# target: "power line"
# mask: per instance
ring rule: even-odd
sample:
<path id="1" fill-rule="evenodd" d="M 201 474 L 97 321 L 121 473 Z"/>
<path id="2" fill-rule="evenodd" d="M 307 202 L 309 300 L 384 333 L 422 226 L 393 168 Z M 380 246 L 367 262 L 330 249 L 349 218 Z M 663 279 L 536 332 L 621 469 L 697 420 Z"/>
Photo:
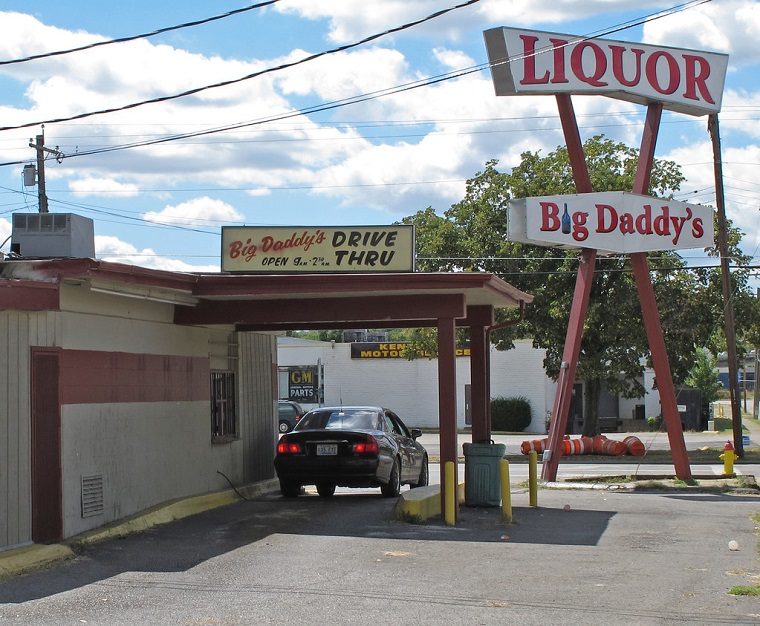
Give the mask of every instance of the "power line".
<path id="1" fill-rule="evenodd" d="M 392 33 L 399 32 L 441 16 L 454 10 L 474 4 L 480 0 L 468 0 L 460 4 L 434 13 L 424 18 L 367 37 L 356 42 L 310 55 L 297 61 L 262 70 L 242 77 L 196 88 L 176 94 L 141 101 L 127 105 L 74 115 L 69 117 L 28 123 L 14 126 L 0 127 L 0 131 L 19 129 L 38 125 L 76 120 L 103 114 L 126 110 L 149 104 L 164 102 L 188 96 L 207 90 L 238 83 L 269 73 L 292 67 L 321 57 L 350 49 Z M 197 136 L 285 119 L 299 115 L 329 110 L 434 84 L 484 70 L 490 67 L 490 63 L 483 63 L 475 66 L 412 82 L 393 88 L 388 88 L 318 106 L 311 107 L 253 122 L 235 124 L 219 128 L 173 136 L 165 139 L 123 146 L 117 149 L 123 149 L 175 140 L 192 136 Z M 596 31 L 578 40 L 586 40 L 613 33 L 704 4 L 713 0 L 693 0 L 685 3 L 604 29 Z M 496 63 L 507 63 L 526 56 L 522 55 Z M 111 150 L 91 151 L 86 154 L 93 154 Z"/>
<path id="2" fill-rule="evenodd" d="M 274 4 L 280 0 L 268 0 L 256 4 L 229 11 L 225 13 L 202 19 L 162 28 L 146 33 L 102 41 L 68 49 L 38 54 L 16 59 L 0 61 L 0 66 L 23 63 L 36 60 L 78 52 L 116 43 L 123 43 L 140 39 L 147 38 L 168 32 L 200 25 L 219 20 L 242 13 Z"/>
<path id="3" fill-rule="evenodd" d="M 245 128 L 335 109 L 436 84 L 488 69 L 491 65 L 487 62 L 466 68 L 410 82 L 400 85 L 350 97 L 340 100 L 304 108 L 265 118 L 208 129 L 175 135 L 157 139 L 93 150 L 70 155 L 68 157 L 98 154 L 136 147 L 144 147 L 174 141 Z M 691 0 L 685 3 L 626 22 L 593 32 L 578 39 L 589 40 L 603 35 L 610 34 L 704 4 L 713 0 Z M 495 64 L 508 63 L 541 53 L 545 50 L 539 50 L 529 55 L 521 54 Z M 327 53 L 320 53 L 298 62 L 303 62 Z M 347 47 L 356 46 L 363 42 L 358 42 Z M 374 35 L 367 39 L 376 38 L 382 35 Z M 271 68 L 260 73 L 278 69 Z M 459 7 L 453 7 L 445 11 L 450 11 Z M 418 22 L 426 21 L 430 16 Z M 410 25 L 397 28 L 402 29 Z"/>
<path id="4" fill-rule="evenodd" d="M 266 74 L 283 70 L 329 55 L 345 51 L 394 33 L 400 32 L 439 17 L 455 10 L 475 4 L 481 0 L 468 0 L 456 5 L 433 13 L 421 19 L 371 35 L 354 43 L 348 44 L 313 54 L 296 61 L 281 64 L 277 66 L 258 71 L 236 79 L 231 79 L 195 88 L 174 94 L 136 102 L 126 105 L 49 120 L 38 121 L 12 126 L 0 127 L 0 131 L 14 130 L 36 126 L 74 120 L 137 108 L 145 105 L 165 102 L 189 96 L 205 91 L 246 81 Z"/>

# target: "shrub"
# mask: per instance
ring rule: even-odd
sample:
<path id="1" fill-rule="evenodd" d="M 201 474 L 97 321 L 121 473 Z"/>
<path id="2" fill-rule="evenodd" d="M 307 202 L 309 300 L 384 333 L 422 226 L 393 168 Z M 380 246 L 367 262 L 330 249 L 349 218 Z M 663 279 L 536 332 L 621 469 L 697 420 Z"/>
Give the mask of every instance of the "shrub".
<path id="1" fill-rule="evenodd" d="M 491 400 L 491 426 L 493 431 L 521 432 L 531 424 L 531 409 L 529 401 L 524 397 L 498 397 Z"/>

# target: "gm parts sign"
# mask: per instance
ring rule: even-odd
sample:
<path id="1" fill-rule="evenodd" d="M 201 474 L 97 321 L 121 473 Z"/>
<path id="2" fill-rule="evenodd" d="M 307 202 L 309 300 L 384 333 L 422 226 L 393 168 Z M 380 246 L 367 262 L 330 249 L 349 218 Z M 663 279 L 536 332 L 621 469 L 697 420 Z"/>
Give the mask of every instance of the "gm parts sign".
<path id="1" fill-rule="evenodd" d="M 484 33 L 496 96 L 520 94 L 545 95 L 563 93 L 572 94 L 603 95 L 640 104 L 661 102 L 664 108 L 692 115 L 716 114 L 720 109 L 728 59 L 727 55 L 601 39 L 509 28 L 493 28 Z"/>
<path id="2" fill-rule="evenodd" d="M 508 233 L 511 240 L 547 246 L 592 248 L 604 253 L 629 253 L 711 247 L 714 243 L 713 213 L 711 207 L 649 197 L 625 192 L 604 192 L 583 194 L 535 197 L 509 201 Z"/>
<path id="3" fill-rule="evenodd" d="M 328 227 L 301 226 L 295 227 L 222 227 L 221 269 L 225 272 L 270 273 L 371 272 L 409 272 L 414 270 L 414 227 L 410 225 L 362 226 Z"/>

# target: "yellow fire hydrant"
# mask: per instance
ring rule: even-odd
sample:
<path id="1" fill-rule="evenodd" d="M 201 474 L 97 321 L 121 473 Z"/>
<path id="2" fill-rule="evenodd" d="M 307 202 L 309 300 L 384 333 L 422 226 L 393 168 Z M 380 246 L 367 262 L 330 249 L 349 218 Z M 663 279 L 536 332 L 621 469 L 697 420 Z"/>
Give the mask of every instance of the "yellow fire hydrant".
<path id="1" fill-rule="evenodd" d="M 736 457 L 733 445 L 730 441 L 727 441 L 724 447 L 724 452 L 718 457 L 724 461 L 724 475 L 732 475 L 734 472 L 733 468 L 734 462 Z"/>

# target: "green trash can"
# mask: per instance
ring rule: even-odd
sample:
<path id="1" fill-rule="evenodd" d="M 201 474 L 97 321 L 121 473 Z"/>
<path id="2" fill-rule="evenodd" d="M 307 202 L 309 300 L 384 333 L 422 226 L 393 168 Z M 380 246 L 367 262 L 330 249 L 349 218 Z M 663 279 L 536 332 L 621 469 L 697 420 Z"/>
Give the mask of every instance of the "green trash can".
<path id="1" fill-rule="evenodd" d="M 504 457 L 506 450 L 506 444 L 484 443 L 464 443 L 463 447 L 465 462 L 465 505 L 470 506 L 500 506 L 501 502 L 500 467 L 500 460 Z"/>

